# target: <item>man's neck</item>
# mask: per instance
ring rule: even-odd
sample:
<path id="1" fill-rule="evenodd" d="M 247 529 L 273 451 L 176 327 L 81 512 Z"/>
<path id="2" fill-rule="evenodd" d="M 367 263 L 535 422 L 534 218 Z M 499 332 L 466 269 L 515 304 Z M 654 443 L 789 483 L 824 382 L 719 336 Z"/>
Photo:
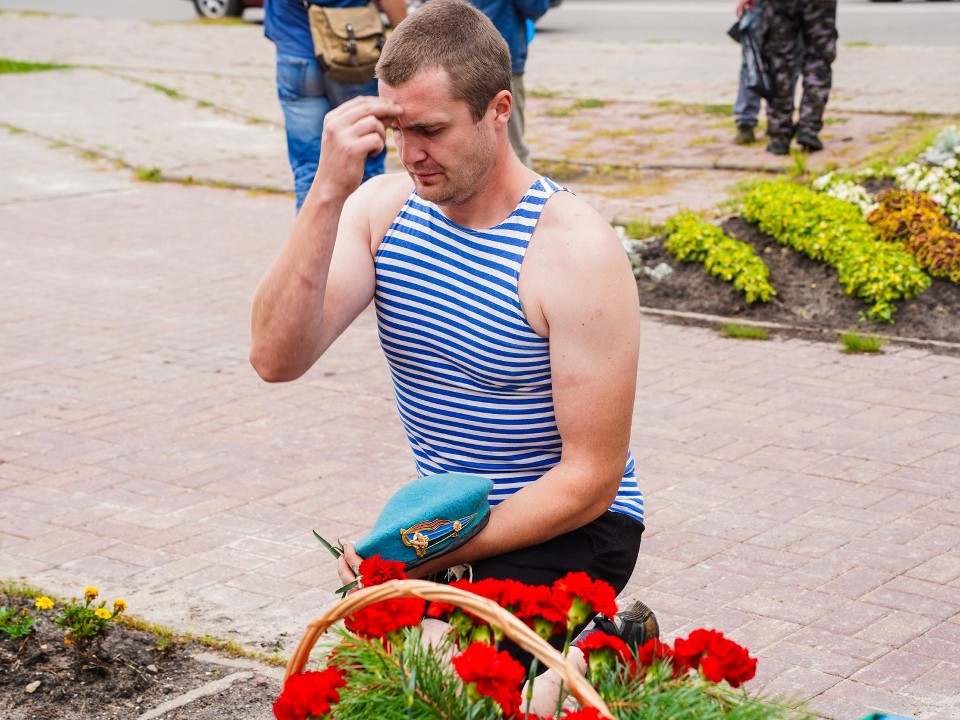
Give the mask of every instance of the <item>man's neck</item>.
<path id="1" fill-rule="evenodd" d="M 485 179 L 478 186 L 478 191 L 464 203 L 448 206 L 440 205 L 441 210 L 446 217 L 461 226 L 477 230 L 497 226 L 508 218 L 538 176 L 534 171 L 524 166 L 511 152 L 510 156 L 493 166 Z"/>

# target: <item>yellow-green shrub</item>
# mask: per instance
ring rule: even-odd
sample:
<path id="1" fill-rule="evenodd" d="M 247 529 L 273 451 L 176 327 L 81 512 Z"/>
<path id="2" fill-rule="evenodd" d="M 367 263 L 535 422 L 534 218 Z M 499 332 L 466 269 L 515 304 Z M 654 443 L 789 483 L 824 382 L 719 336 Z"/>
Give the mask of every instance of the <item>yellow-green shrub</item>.
<path id="1" fill-rule="evenodd" d="M 858 208 L 849 203 L 785 181 L 756 184 L 744 197 L 741 215 L 781 243 L 793 248 L 814 260 L 826 262 L 837 270 L 839 280 L 847 294 L 859 297 L 868 303 L 867 317 L 879 321 L 891 322 L 896 300 L 914 297 L 930 286 L 930 278 L 918 265 L 914 258 L 897 244 L 879 241 L 875 232 L 862 217 Z"/>
<path id="2" fill-rule="evenodd" d="M 664 244 L 665 249 L 680 261 L 702 263 L 710 274 L 726 282 L 732 282 L 735 288 L 745 293 L 746 303 L 766 302 L 776 293 L 768 281 L 769 270 L 763 260 L 755 254 L 751 246 L 726 235 L 716 226 L 705 221 L 692 212 L 681 212 L 668 220 L 666 226 L 669 237 Z"/>

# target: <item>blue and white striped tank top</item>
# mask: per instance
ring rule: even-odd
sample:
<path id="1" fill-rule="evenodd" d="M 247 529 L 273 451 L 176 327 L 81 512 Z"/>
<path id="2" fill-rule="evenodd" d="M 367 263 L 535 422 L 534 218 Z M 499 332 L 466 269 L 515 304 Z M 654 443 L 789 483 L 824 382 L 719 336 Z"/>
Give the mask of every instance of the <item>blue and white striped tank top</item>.
<path id="1" fill-rule="evenodd" d="M 540 477 L 560 461 L 561 441 L 554 414 L 548 340 L 537 335 L 525 318 L 518 294 L 518 281 L 525 252 L 546 200 L 561 188 L 546 178 L 538 179 L 504 222 L 490 229 L 472 230 L 446 219 L 438 207 L 412 192 L 376 251 L 376 305 L 380 340 L 392 374 L 400 417 L 411 444 L 419 475 L 455 472 L 485 476 L 495 483 L 489 500 L 493 506 Z M 634 460 L 628 452 L 623 479 L 611 509 L 643 521 L 644 501 L 636 480 Z"/>

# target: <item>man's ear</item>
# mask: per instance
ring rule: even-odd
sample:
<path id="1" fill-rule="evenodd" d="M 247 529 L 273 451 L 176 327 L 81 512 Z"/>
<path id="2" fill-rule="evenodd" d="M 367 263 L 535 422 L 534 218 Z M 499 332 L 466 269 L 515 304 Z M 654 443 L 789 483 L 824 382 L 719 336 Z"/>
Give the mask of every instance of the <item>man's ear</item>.
<path id="1" fill-rule="evenodd" d="M 491 101 L 491 106 L 494 111 L 495 122 L 503 123 L 504 125 L 508 124 L 510 118 L 512 113 L 512 107 L 513 105 L 511 92 L 507 90 L 501 90 Z"/>

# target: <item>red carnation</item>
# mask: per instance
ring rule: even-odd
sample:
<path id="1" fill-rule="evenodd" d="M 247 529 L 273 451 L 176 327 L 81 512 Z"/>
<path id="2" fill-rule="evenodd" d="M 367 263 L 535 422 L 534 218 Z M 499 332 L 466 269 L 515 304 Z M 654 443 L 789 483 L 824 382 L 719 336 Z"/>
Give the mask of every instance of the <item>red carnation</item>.
<path id="1" fill-rule="evenodd" d="M 587 657 L 590 678 L 595 682 L 601 677 L 609 673 L 618 664 L 633 664 L 633 658 L 627 645 L 620 639 L 600 631 L 594 631 L 576 643 Z"/>
<path id="2" fill-rule="evenodd" d="M 640 670 L 641 669 L 649 668 L 656 660 L 668 660 L 672 662 L 674 657 L 674 652 L 670 645 L 662 642 L 658 639 L 651 639 L 637 649 L 636 654 L 636 659 Z M 676 673 L 676 665 L 674 668 Z"/>
<path id="3" fill-rule="evenodd" d="M 379 554 L 363 560 L 359 567 L 359 574 L 365 587 L 375 586 L 396 579 L 406 579 L 405 564 L 401 562 L 385 560 L 384 561 Z"/>
<path id="4" fill-rule="evenodd" d="M 562 720 L 603 720 L 603 717 L 597 709 L 593 707 L 589 707 L 578 710 L 570 710 L 569 708 L 563 716 Z"/>
<path id="5" fill-rule="evenodd" d="M 615 655 L 621 662 L 627 662 L 631 657 L 631 653 L 629 647 L 619 638 L 600 631 L 592 632 L 581 640 L 577 641 L 576 645 L 589 657 L 591 653 L 598 652 L 606 652 L 611 653 L 611 657 Z"/>
<path id="6" fill-rule="evenodd" d="M 345 625 L 347 629 L 359 636 L 369 638 L 383 638 L 389 634 L 406 627 L 419 625 L 423 618 L 426 601 L 416 598 L 402 598 L 386 600 L 373 604 L 357 611 L 345 619 Z"/>
<path id="7" fill-rule="evenodd" d="M 553 591 L 559 595 L 563 606 L 568 607 L 567 622 L 572 627 L 585 624 L 591 612 L 603 614 L 612 617 L 617 613 L 616 594 L 612 586 L 602 581 L 596 581 L 592 579 L 584 572 L 572 572 L 554 582 Z"/>
<path id="8" fill-rule="evenodd" d="M 675 643 L 676 666 L 680 672 L 689 669 L 699 670 L 707 680 L 717 683 L 726 680 L 732 687 L 738 687 L 755 676 L 756 670 L 756 659 L 751 657 L 746 649 L 725 637 L 722 633 L 714 630 L 698 629 L 693 631 L 687 639 L 678 639 Z"/>
<path id="9" fill-rule="evenodd" d="M 462 653 L 454 657 L 452 662 L 457 673 L 468 685 L 468 692 L 475 689 L 476 693 L 493 699 L 503 710 L 504 716 L 509 717 L 519 710 L 521 702 L 519 689 L 525 677 L 524 667 L 503 650 L 499 652 L 491 646 L 484 643 L 474 642 Z"/>
<path id="10" fill-rule="evenodd" d="M 329 713 L 332 704 L 339 702 L 339 694 L 337 688 L 345 686 L 346 682 L 341 673 L 334 667 L 323 671 L 312 671 L 291 675 L 286 681 L 282 691 L 273 705 L 273 711 L 277 720 L 305 720 L 309 718 L 318 718 Z"/>
<path id="11" fill-rule="evenodd" d="M 549 640 L 551 636 L 559 632 L 565 627 L 567 618 L 567 605 L 561 605 L 562 599 L 547 586 L 523 586 L 523 591 L 520 596 L 514 614 L 545 640 Z"/>

